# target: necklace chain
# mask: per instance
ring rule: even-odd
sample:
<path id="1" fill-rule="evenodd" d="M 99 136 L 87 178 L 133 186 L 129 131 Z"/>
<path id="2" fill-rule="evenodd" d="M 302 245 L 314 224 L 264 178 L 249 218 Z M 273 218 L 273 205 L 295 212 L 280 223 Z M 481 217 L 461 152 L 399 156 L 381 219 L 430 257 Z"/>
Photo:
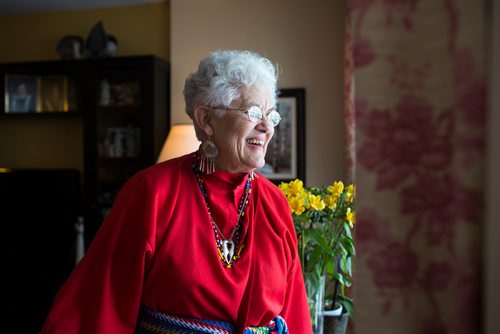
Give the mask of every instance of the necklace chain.
<path id="1" fill-rule="evenodd" d="M 252 171 L 249 175 L 246 181 L 244 191 L 240 200 L 238 218 L 236 226 L 233 228 L 230 239 L 226 238 L 213 218 L 208 201 L 207 191 L 202 177 L 202 173 L 196 162 L 196 157 L 193 166 L 193 170 L 207 209 L 214 233 L 217 249 L 219 256 L 222 261 L 225 268 L 231 268 L 239 257 L 244 246 L 244 245 L 241 239 L 241 235 L 243 227 L 243 223 L 246 210 L 251 192 L 251 185 L 254 177 Z"/>

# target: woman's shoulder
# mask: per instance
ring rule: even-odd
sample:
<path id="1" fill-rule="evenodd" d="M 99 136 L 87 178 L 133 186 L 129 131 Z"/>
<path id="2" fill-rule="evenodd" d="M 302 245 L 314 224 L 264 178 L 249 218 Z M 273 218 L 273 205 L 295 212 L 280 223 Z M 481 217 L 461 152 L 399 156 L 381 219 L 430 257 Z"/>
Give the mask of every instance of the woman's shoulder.
<path id="1" fill-rule="evenodd" d="M 281 190 L 277 185 L 268 179 L 264 176 L 258 173 L 255 173 L 257 180 L 258 178 L 259 188 L 259 192 L 263 193 L 264 195 L 269 196 L 276 199 L 277 200 L 286 202 L 286 199 L 283 192 Z"/>
<path id="2" fill-rule="evenodd" d="M 288 232 L 294 235 L 295 231 L 292 218 L 287 199 L 279 187 L 274 183 L 265 177 L 257 173 L 258 186 L 255 195 L 259 197 L 259 201 L 260 205 L 264 205 L 268 207 L 264 210 L 270 215 L 269 223 L 272 224 L 274 229 L 279 232 L 279 235 L 284 235 Z"/>
<path id="3" fill-rule="evenodd" d="M 192 154 L 187 154 L 182 156 L 165 161 L 157 163 L 138 172 L 132 177 L 131 181 L 139 182 L 143 182 L 154 185 L 157 184 L 163 184 L 166 182 L 175 182 L 180 181 L 184 174 L 190 173 L 193 161 Z"/>

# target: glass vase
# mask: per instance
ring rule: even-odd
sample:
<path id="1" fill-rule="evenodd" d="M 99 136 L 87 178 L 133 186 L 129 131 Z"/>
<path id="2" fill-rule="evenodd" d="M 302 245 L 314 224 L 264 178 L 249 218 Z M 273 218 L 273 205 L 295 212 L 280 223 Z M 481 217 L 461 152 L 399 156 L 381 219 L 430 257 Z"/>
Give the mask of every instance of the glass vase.
<path id="1" fill-rule="evenodd" d="M 306 280 L 305 282 L 308 299 L 310 314 L 313 330 L 313 334 L 323 334 L 324 313 L 324 302 L 325 278 L 323 275 L 319 280 L 319 282 L 310 280 Z"/>

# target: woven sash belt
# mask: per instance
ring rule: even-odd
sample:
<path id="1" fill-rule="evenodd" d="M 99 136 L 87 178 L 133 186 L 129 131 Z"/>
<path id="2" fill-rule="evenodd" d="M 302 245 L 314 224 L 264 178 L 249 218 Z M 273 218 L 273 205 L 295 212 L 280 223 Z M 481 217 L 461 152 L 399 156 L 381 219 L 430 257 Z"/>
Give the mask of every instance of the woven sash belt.
<path id="1" fill-rule="evenodd" d="M 175 316 L 162 313 L 143 306 L 140 311 L 137 323 L 135 334 L 234 334 L 235 328 L 232 324 L 225 322 Z M 286 323 L 282 317 L 278 316 L 267 326 L 259 327 L 247 327 L 244 332 L 245 334 L 258 333 L 267 334 L 271 333 L 282 334 L 288 334 Z"/>

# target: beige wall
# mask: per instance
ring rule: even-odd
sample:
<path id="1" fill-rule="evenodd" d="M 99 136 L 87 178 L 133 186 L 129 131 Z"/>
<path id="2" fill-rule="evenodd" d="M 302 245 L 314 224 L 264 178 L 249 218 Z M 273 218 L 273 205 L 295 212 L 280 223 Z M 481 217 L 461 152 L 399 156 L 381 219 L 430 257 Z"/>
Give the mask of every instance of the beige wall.
<path id="1" fill-rule="evenodd" d="M 170 18 L 169 7 L 167 3 L 132 6 L 87 10 L 18 15 L 0 16 L 0 40 L 2 47 L 0 54 L 0 62 L 52 60 L 59 59 L 56 48 L 58 42 L 64 35 L 79 35 L 85 39 L 92 28 L 98 21 L 102 21 L 107 33 L 115 36 L 119 40 L 118 55 L 154 54 L 169 61 L 170 46 L 169 39 L 169 22 Z"/>
<path id="2" fill-rule="evenodd" d="M 170 0 L 171 17 L 172 107 L 171 106 L 172 123 L 188 122 L 189 118 L 184 111 L 182 91 L 185 77 L 197 67 L 198 61 L 210 51 L 216 49 L 248 49 L 258 52 L 279 64 L 283 72 L 280 88 L 304 87 L 306 91 L 306 182 L 311 185 L 326 184 L 338 179 L 344 179 L 346 174 L 344 147 L 343 94 L 343 41 L 345 9 L 345 0 L 313 0 L 309 1 L 293 0 L 255 0 L 251 1 L 233 0 Z"/>
<path id="3" fill-rule="evenodd" d="M 0 63 L 10 62 L 52 60 L 60 59 L 55 49 L 58 42 L 65 35 L 80 35 L 85 39 L 93 25 L 102 20 L 106 31 L 117 38 L 119 43 L 117 56 L 154 54 L 166 60 L 170 58 L 170 43 L 169 36 L 170 14 L 168 2 L 145 5 L 74 11 L 6 16 L 0 16 L 0 42 L 2 46 L 0 53 Z M 0 118 L 0 167 L 21 168 L 72 168 L 83 170 L 83 126 L 81 118 L 65 118 L 49 117 L 43 118 L 17 117 L 15 118 Z"/>

